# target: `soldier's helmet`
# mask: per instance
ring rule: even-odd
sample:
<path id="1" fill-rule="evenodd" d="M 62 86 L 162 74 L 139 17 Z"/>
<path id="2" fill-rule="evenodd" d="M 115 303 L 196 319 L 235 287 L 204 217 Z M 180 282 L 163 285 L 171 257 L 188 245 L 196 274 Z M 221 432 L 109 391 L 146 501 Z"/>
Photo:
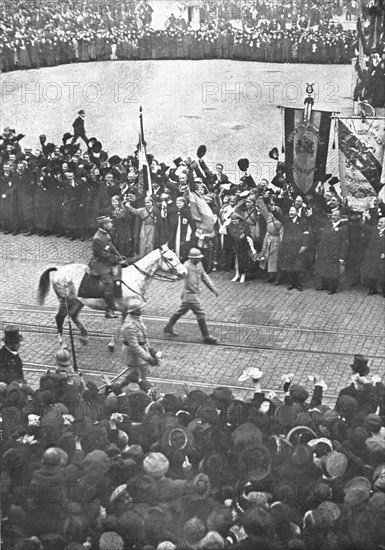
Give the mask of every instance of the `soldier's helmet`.
<path id="1" fill-rule="evenodd" d="M 188 258 L 193 259 L 200 259 L 204 257 L 200 250 L 197 248 L 191 248 L 189 253 Z"/>

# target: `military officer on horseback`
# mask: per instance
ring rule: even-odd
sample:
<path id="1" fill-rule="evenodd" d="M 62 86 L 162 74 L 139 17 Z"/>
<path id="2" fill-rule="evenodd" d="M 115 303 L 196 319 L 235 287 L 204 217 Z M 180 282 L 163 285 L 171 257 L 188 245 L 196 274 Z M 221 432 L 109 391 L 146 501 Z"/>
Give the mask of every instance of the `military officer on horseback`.
<path id="1" fill-rule="evenodd" d="M 112 219 L 108 216 L 101 216 L 96 219 L 99 227 L 93 238 L 93 256 L 89 263 L 89 271 L 91 275 L 98 276 L 104 287 L 104 297 L 106 304 L 106 318 L 116 318 L 114 296 L 114 286 L 113 267 L 119 265 L 127 266 L 127 259 L 119 253 L 112 243 L 110 233 L 113 228 Z"/>

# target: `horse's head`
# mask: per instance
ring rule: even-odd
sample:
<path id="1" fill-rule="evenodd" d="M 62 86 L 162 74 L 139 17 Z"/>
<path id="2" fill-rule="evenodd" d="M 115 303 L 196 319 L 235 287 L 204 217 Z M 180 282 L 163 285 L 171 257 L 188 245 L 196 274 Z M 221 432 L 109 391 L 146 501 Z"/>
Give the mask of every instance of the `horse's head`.
<path id="1" fill-rule="evenodd" d="M 187 271 L 186 267 L 182 264 L 176 254 L 165 244 L 159 248 L 160 252 L 159 268 L 166 272 L 170 272 L 176 275 L 181 278 L 187 275 Z"/>

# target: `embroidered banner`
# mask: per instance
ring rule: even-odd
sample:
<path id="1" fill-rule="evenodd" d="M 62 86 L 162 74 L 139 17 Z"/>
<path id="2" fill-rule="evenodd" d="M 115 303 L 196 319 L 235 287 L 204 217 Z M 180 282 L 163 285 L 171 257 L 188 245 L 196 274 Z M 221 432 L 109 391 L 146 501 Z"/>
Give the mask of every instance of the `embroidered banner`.
<path id="1" fill-rule="evenodd" d="M 338 135 L 339 157 L 341 188 L 343 190 L 348 185 L 359 185 L 373 188 L 378 195 L 385 184 L 383 165 L 384 167 L 385 143 L 385 119 L 373 118 L 350 117 L 338 119 Z"/>
<path id="2" fill-rule="evenodd" d="M 304 121 L 304 109 L 285 108 L 285 155 L 286 175 L 288 182 L 293 184 L 299 188 L 303 193 L 307 193 L 325 175 L 329 142 L 331 118 L 332 112 L 313 110 L 309 122 Z"/>

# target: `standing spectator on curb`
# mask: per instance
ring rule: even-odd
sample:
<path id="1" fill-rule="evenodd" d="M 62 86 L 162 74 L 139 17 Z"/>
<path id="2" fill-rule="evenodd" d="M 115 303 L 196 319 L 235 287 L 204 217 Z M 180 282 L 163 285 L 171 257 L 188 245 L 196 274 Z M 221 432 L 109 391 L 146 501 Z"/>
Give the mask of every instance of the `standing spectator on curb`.
<path id="1" fill-rule="evenodd" d="M 172 315 L 164 329 L 164 333 L 174 336 L 178 336 L 173 328 L 176 322 L 191 309 L 197 318 L 198 324 L 206 343 L 211 344 L 217 344 L 217 339 L 209 334 L 203 309 L 200 300 L 200 284 L 201 280 L 218 298 L 219 294 L 210 278 L 203 268 L 201 261 L 203 255 L 198 248 L 192 248 L 189 253 L 188 259 L 184 264 L 187 269 L 188 273 L 184 280 L 184 288 L 182 294 L 182 302 L 180 307 L 177 312 Z"/>
<path id="2" fill-rule="evenodd" d="M 340 277 L 340 272 L 344 265 L 345 258 L 348 245 L 348 237 L 347 228 L 341 225 L 341 215 L 339 210 L 334 210 L 331 216 L 331 221 L 327 223 L 321 228 L 317 253 L 316 266 L 316 271 L 321 279 L 321 286 L 316 290 L 329 290 L 329 294 L 332 295 L 336 293 Z"/>
<path id="3" fill-rule="evenodd" d="M 0 381 L 8 384 L 15 380 L 24 380 L 23 367 L 22 361 L 18 353 L 23 339 L 22 335 L 20 335 L 18 326 L 8 325 L 4 329 L 4 335 L 2 339 L 4 343 L 0 350 Z"/>
<path id="4" fill-rule="evenodd" d="M 280 245 L 278 263 L 279 269 L 286 272 L 289 284 L 288 291 L 296 288 L 301 292 L 303 289 L 299 279 L 300 274 L 303 270 L 303 253 L 307 250 L 309 239 L 309 232 L 305 223 L 298 217 L 298 213 L 296 207 L 292 206 L 289 211 L 288 216 L 281 216 L 280 212 L 273 210 L 274 216 L 282 222 L 284 228 L 282 241 Z"/>
<path id="5" fill-rule="evenodd" d="M 74 134 L 71 143 L 72 146 L 77 140 L 80 136 L 82 138 L 86 145 L 88 145 L 88 139 L 85 132 L 84 120 L 85 118 L 85 111 L 83 110 L 79 110 L 78 112 L 78 116 L 73 123 L 72 126 L 74 130 Z"/>
<path id="6" fill-rule="evenodd" d="M 367 279 L 369 290 L 368 294 L 373 295 L 377 293 L 377 287 L 379 282 L 384 298 L 385 296 L 385 217 L 381 217 L 376 227 L 372 227 L 372 233 L 366 252 L 363 263 L 363 273 Z"/>

